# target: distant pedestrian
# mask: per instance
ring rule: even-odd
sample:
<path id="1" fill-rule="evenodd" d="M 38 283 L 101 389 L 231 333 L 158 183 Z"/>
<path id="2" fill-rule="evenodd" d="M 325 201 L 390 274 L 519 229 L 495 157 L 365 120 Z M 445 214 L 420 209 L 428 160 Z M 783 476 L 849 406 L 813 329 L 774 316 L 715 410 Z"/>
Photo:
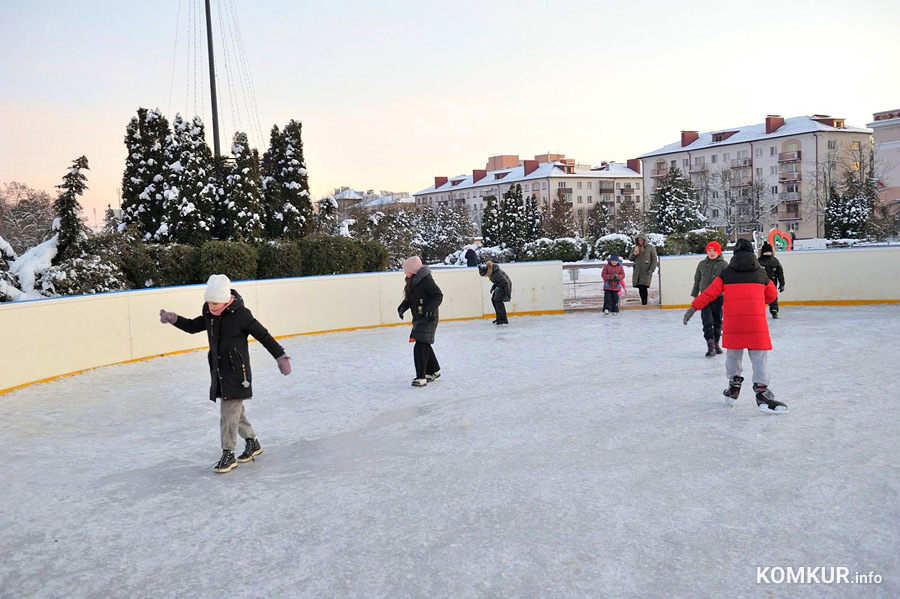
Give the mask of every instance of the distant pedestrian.
<path id="1" fill-rule="evenodd" d="M 469 245 L 465 251 L 466 267 L 474 267 L 478 265 L 478 259 L 477 254 L 473 246 Z"/>
<path id="2" fill-rule="evenodd" d="M 632 283 L 639 291 L 642 305 L 647 305 L 648 301 L 648 289 L 652 282 L 653 275 L 658 265 L 658 257 L 656 247 L 649 243 L 647 236 L 641 232 L 635 239 L 635 246 L 629 256 L 633 262 L 633 270 Z"/>

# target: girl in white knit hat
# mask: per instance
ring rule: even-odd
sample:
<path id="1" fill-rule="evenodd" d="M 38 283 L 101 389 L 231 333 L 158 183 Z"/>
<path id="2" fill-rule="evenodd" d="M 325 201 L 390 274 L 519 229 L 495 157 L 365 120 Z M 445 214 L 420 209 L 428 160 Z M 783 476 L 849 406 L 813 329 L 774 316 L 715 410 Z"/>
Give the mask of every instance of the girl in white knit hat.
<path id="1" fill-rule="evenodd" d="M 220 425 L 222 457 L 213 470 L 218 473 L 230 472 L 239 462 L 250 462 L 263 451 L 244 410 L 244 401 L 252 397 L 252 376 L 247 338 L 251 335 L 264 346 L 276 360 L 280 372 L 285 376 L 291 373 L 290 359 L 282 348 L 244 305 L 243 299 L 231 286 L 231 282 L 226 275 L 210 275 L 205 292 L 201 316 L 189 319 L 164 310 L 160 311 L 160 322 L 171 324 L 188 333 L 207 332 L 209 344 L 208 358 L 211 378 L 209 399 L 214 402 L 220 399 Z M 245 451 L 236 458 L 234 454 L 237 434 L 245 439 Z"/>

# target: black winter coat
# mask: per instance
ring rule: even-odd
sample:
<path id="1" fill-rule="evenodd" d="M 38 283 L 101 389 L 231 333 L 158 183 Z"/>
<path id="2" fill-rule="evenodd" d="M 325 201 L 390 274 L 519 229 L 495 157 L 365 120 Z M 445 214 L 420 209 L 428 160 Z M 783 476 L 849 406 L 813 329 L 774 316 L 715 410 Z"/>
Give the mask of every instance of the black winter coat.
<path id="1" fill-rule="evenodd" d="M 784 287 L 784 282 L 785 284 L 783 269 L 778 259 L 774 256 L 768 256 L 764 255 L 758 258 L 759 265 L 764 268 L 769 279 L 775 283 L 779 287 Z"/>
<path id="2" fill-rule="evenodd" d="M 511 297 L 512 285 L 509 276 L 501 269 L 494 264 L 489 278 L 493 284 L 491 290 L 492 298 L 500 301 L 507 302 L 511 301 Z"/>
<path id="3" fill-rule="evenodd" d="M 412 311 L 413 326 L 410 337 L 419 342 L 433 344 L 439 317 L 438 307 L 442 303 L 443 295 L 432 276 L 429 267 L 423 266 L 413 278 L 409 296 L 398 306 L 398 313 L 402 316 L 408 310 Z M 428 320 L 425 315 L 430 312 L 434 315 L 434 320 Z"/>
<path id="4" fill-rule="evenodd" d="M 469 248 L 465 253 L 466 264 L 468 268 L 469 267 L 477 266 L 478 262 L 477 254 L 474 249 Z"/>
<path id="5" fill-rule="evenodd" d="M 214 402 L 220 397 L 227 400 L 252 398 L 252 378 L 247 337 L 251 335 L 265 347 L 275 359 L 285 354 L 284 350 L 244 305 L 242 298 L 235 290 L 231 290 L 234 300 L 219 317 L 211 314 L 207 303 L 203 304 L 202 315 L 190 320 L 179 315 L 174 326 L 188 333 L 194 334 L 205 330 L 208 336 L 209 348 L 208 357 L 211 379 L 209 399 Z"/>

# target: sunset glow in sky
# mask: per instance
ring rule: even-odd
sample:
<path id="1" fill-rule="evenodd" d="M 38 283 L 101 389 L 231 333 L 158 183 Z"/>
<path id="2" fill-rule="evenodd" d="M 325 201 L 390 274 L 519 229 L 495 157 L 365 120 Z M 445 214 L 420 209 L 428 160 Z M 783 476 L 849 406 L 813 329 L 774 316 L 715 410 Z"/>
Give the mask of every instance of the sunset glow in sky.
<path id="1" fill-rule="evenodd" d="M 483 167 L 487 157 L 494 154 L 564 153 L 580 162 L 624 161 L 677 139 L 682 128 L 703 131 L 762 122 L 767 113 L 787 116 L 822 113 L 846 118 L 848 126 L 866 126 L 874 112 L 900 107 L 900 4 L 895 1 L 819 2 L 290 2 L 285 0 L 212 0 L 226 16 L 230 6 L 239 14 L 246 59 L 253 76 L 262 141 L 257 143 L 262 153 L 268 144 L 268 130 L 293 118 L 303 122 L 306 159 L 314 198 L 318 199 L 337 186 L 415 192 L 432 184 L 434 175 L 455 175 Z M 125 157 L 124 127 L 140 106 L 160 108 L 171 119 L 176 112 L 192 113 L 209 91 L 194 87 L 193 59 L 206 59 L 189 48 L 199 30 L 199 0 L 160 0 L 156 2 L 92 1 L 77 3 L 0 0 L 0 182 L 19 181 L 52 192 L 69 163 L 83 153 L 90 160 L 89 191 L 84 195 L 85 214 L 93 225 L 93 208 L 101 219 L 107 202 L 116 206 Z M 218 64 L 222 138 L 226 148 L 241 112 L 229 104 L 225 63 Z M 247 130 L 248 112 L 237 82 L 232 83 L 236 106 L 244 106 L 243 128 Z M 203 108 L 211 146 L 208 108 Z M 222 33 L 216 12 L 213 28 Z"/>

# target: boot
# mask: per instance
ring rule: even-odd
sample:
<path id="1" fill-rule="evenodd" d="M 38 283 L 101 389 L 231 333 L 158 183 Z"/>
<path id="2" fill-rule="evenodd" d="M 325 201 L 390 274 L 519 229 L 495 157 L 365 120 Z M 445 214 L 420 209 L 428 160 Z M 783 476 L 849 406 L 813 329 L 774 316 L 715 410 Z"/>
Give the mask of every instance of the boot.
<path id="1" fill-rule="evenodd" d="M 717 336 L 714 343 L 714 347 L 716 354 L 720 355 L 724 352 L 723 351 L 720 345 L 720 338 L 721 337 Z"/>
<path id="2" fill-rule="evenodd" d="M 242 463 L 252 461 L 254 457 L 262 453 L 263 450 L 257 439 L 251 439 L 249 438 L 245 440 L 245 450 L 241 455 L 237 457 L 237 461 Z"/>
<path id="3" fill-rule="evenodd" d="M 223 450 L 222 456 L 219 461 L 214 467 L 214 472 L 219 473 L 225 473 L 229 472 L 236 467 L 237 463 L 236 464 L 234 453 L 229 450 Z"/>
<path id="4" fill-rule="evenodd" d="M 740 376 L 734 376 L 729 382 L 729 388 L 723 391 L 723 395 L 726 402 L 729 406 L 733 406 L 740 393 L 741 388 L 744 378 Z"/>
<path id="5" fill-rule="evenodd" d="M 716 353 L 715 343 L 713 339 L 707 339 L 707 344 L 708 350 L 705 355 L 707 357 L 715 357 Z"/>
<path id="6" fill-rule="evenodd" d="M 777 319 L 779 318 L 778 313 L 777 311 L 771 313 L 773 319 Z"/>

